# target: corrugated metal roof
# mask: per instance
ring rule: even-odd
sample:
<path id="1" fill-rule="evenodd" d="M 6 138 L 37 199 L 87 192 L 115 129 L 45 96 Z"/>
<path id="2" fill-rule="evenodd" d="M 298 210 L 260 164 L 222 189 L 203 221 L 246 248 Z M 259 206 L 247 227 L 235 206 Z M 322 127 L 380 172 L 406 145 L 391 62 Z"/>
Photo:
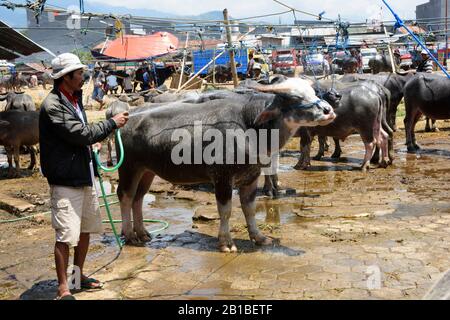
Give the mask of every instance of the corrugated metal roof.
<path id="1" fill-rule="evenodd" d="M 31 40 L 20 33 L 13 29 L 2 21 L 0 21 L 0 27 L 1 33 L 0 42 L 0 46 L 7 49 L 15 52 L 21 55 L 27 56 L 36 53 L 41 52 L 46 50 Z M 2 49 L 0 57 L 1 58 L 9 60 L 14 59 L 20 56 L 9 53 L 7 54 L 8 51 Z"/>
<path id="2" fill-rule="evenodd" d="M 19 56 L 9 51 L 2 48 L 0 48 L 0 59 L 11 60 L 19 58 Z"/>

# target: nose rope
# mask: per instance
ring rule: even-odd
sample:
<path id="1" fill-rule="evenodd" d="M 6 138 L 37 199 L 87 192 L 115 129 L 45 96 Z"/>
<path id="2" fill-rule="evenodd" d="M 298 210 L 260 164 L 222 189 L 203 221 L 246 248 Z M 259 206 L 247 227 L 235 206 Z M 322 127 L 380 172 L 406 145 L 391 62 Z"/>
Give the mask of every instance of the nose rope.
<path id="1" fill-rule="evenodd" d="M 320 108 L 323 108 L 320 106 L 320 102 L 324 101 L 323 99 L 319 99 L 314 102 L 307 104 L 302 104 L 294 107 L 297 109 L 307 109 L 312 107 L 317 106 Z"/>

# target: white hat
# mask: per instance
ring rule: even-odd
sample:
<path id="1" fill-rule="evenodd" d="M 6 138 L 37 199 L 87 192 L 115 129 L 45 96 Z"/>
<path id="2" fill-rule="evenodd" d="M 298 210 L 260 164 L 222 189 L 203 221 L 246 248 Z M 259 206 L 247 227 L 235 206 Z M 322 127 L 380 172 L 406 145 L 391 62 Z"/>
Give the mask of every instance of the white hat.
<path id="1" fill-rule="evenodd" d="M 421 54 L 425 54 L 428 55 L 428 53 L 424 48 L 421 52 Z"/>
<path id="2" fill-rule="evenodd" d="M 56 80 L 69 73 L 76 70 L 81 69 L 85 69 L 88 67 L 81 63 L 80 59 L 75 54 L 69 53 L 63 53 L 52 60 L 52 66 L 53 72 L 51 75 L 52 78 Z"/>
<path id="3" fill-rule="evenodd" d="M 254 63 L 253 69 L 259 70 L 263 69 L 262 68 L 261 64 L 257 63 Z"/>

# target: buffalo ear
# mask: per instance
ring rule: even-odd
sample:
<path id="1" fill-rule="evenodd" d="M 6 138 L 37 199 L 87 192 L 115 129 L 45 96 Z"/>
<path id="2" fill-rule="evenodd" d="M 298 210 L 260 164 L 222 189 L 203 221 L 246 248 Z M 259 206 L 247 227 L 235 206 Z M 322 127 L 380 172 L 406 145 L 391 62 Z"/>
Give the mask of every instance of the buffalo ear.
<path id="1" fill-rule="evenodd" d="M 255 125 L 261 125 L 269 121 L 277 118 L 281 115 L 281 111 L 278 109 L 275 109 L 271 110 L 265 110 L 260 113 L 257 117 L 254 122 Z"/>

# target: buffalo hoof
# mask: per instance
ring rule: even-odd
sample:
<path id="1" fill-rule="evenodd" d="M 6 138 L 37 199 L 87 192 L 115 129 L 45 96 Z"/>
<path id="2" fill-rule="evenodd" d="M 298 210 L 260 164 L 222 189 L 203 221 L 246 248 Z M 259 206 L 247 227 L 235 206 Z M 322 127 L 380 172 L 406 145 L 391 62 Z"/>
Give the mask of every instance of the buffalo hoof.
<path id="1" fill-rule="evenodd" d="M 123 235 L 125 242 L 126 245 L 137 246 L 141 246 L 142 244 L 139 239 L 133 231 L 132 233 L 124 234 Z"/>
<path id="2" fill-rule="evenodd" d="M 268 197 L 272 198 L 276 198 L 279 194 L 278 189 L 276 188 L 264 188 L 263 190 L 263 194 Z"/>
<path id="3" fill-rule="evenodd" d="M 390 161 L 389 159 L 385 159 L 383 160 L 379 163 L 379 167 L 382 168 L 386 168 L 390 165 Z"/>
<path id="4" fill-rule="evenodd" d="M 219 244 L 219 248 L 220 252 L 225 253 L 235 253 L 237 252 L 237 248 L 235 244 L 230 245 L 224 244 Z"/>
<path id="5" fill-rule="evenodd" d="M 261 246 L 269 246 L 273 244 L 273 239 L 272 239 L 261 234 L 257 234 L 259 235 L 251 236 L 251 240 L 253 240 L 254 241 L 256 245 Z"/>
<path id="6" fill-rule="evenodd" d="M 340 159 L 341 155 L 340 153 L 333 153 L 331 156 L 332 159 L 336 159 L 336 160 Z"/>
<path id="7" fill-rule="evenodd" d="M 305 170 L 311 165 L 308 163 L 302 162 L 300 162 L 298 163 L 294 166 L 295 171 L 296 170 Z"/>
<path id="8" fill-rule="evenodd" d="M 361 171 L 364 172 L 368 172 L 370 168 L 370 162 L 368 162 L 364 164 L 361 166 Z"/>
<path id="9" fill-rule="evenodd" d="M 407 152 L 410 153 L 415 153 L 421 149 L 419 145 L 415 144 L 411 145 L 413 144 L 407 146 Z"/>
<path id="10" fill-rule="evenodd" d="M 137 236 L 138 240 L 142 243 L 146 243 L 151 241 L 152 239 L 151 235 L 149 235 L 151 234 L 147 232 L 143 234 L 137 234 Z"/>
<path id="11" fill-rule="evenodd" d="M 320 154 L 316 155 L 317 156 L 313 157 L 313 160 L 318 161 L 320 161 L 322 159 L 323 155 L 318 155 Z"/>

